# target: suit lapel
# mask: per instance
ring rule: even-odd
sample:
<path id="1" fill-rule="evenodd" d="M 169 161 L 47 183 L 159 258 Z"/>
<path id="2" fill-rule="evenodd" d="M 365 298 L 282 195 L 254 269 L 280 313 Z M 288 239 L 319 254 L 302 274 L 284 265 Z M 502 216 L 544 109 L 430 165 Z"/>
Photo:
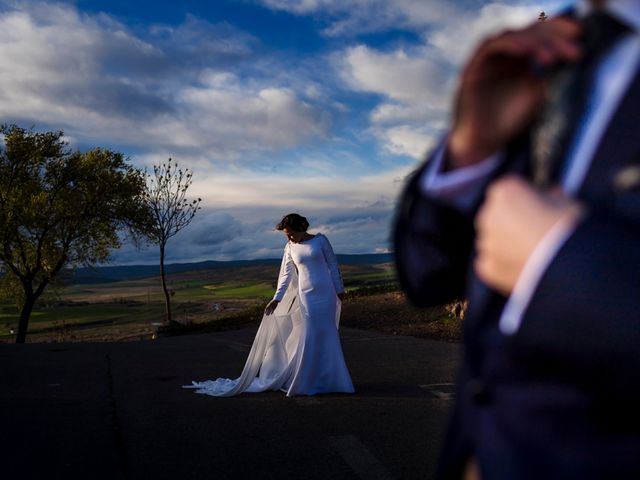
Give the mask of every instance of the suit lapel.
<path id="1" fill-rule="evenodd" d="M 617 174 L 630 165 L 638 164 L 640 153 L 640 69 L 636 74 L 611 121 L 608 126 L 595 154 L 586 176 L 578 192 L 578 197 L 591 202 L 606 199 L 612 192 Z"/>

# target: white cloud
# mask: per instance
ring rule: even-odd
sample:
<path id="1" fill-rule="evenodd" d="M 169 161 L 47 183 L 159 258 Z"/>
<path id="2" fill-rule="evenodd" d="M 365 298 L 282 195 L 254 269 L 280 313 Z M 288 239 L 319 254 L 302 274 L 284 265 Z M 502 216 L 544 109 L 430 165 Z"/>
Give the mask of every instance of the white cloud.
<path id="1" fill-rule="evenodd" d="M 174 125 L 180 132 L 175 141 L 187 148 L 206 150 L 209 156 L 236 158 L 243 150 L 256 150 L 281 148 L 295 145 L 312 136 L 325 136 L 329 125 L 329 115 L 319 108 L 303 101 L 292 90 L 285 88 L 263 88 L 254 91 L 235 77 L 233 82 L 215 86 L 186 87 L 177 96 L 177 101 L 185 112 L 180 119 L 180 125 Z"/>
<path id="2" fill-rule="evenodd" d="M 435 146 L 437 136 L 426 128 L 415 127 L 406 125 L 402 125 L 380 130 L 377 134 L 383 140 L 384 146 L 387 150 L 394 154 L 401 155 L 406 155 L 416 159 L 424 159 L 425 155 Z"/>
<path id="3" fill-rule="evenodd" d="M 262 258 L 279 258 L 286 240 L 281 233 L 274 230 L 274 226 L 285 213 L 298 212 L 306 216 L 311 223 L 310 232 L 321 232 L 327 235 L 337 253 L 372 253 L 390 249 L 389 233 L 397 196 L 409 169 L 399 168 L 389 172 L 367 176 L 359 179 L 321 176 L 294 178 L 275 175 L 268 176 L 260 175 L 250 170 L 240 170 L 226 165 L 224 169 L 209 175 L 194 173 L 194 183 L 187 193 L 189 198 L 202 197 L 202 209 L 195 217 L 190 225 L 169 241 L 166 260 L 173 262 L 213 259 L 220 260 Z M 114 263 L 153 263 L 157 261 L 157 247 L 151 246 L 140 252 L 128 246 L 114 255 Z"/>
<path id="4" fill-rule="evenodd" d="M 281 175 L 267 175 L 247 169 L 232 168 L 199 175 L 194 174 L 194 183 L 191 191 L 193 196 L 203 197 L 203 205 L 214 205 L 224 208 L 237 208 L 255 205 L 269 205 L 283 209 L 318 209 L 339 211 L 347 205 L 356 208 L 363 208 L 376 202 L 381 198 L 395 198 L 398 186 L 395 180 L 405 175 L 408 167 L 403 167 L 377 174 L 362 175 L 357 178 L 341 176 L 339 170 L 335 170 L 333 175 L 312 175 L 308 174 L 294 177 Z"/>
<path id="5" fill-rule="evenodd" d="M 471 54 L 473 49 L 481 39 L 501 31 L 507 28 L 518 28 L 533 23 L 537 18 L 541 10 L 556 10 L 560 1 L 547 1 L 540 3 L 525 5 L 516 5 L 496 2 L 486 4 L 477 11 L 461 11 L 457 16 L 439 25 L 434 26 L 433 30 L 424 33 L 425 41 L 436 48 L 440 53 L 442 57 L 448 59 L 453 65 L 459 65 Z"/>
<path id="6" fill-rule="evenodd" d="M 420 103 L 424 102 L 437 107 L 442 105 L 442 97 L 447 87 L 448 79 L 443 65 L 429 55 L 428 51 L 422 50 L 409 54 L 403 48 L 392 52 L 381 52 L 363 45 L 349 48 L 344 55 L 345 67 L 343 71 L 347 82 L 356 90 L 379 93 L 397 100 Z"/>
<path id="7" fill-rule="evenodd" d="M 462 63 L 480 39 L 507 27 L 514 28 L 534 21 L 542 8 L 548 11 L 558 8 L 559 1 L 550 0 L 534 5 L 523 2 L 513 5 L 497 2 L 488 3 L 475 10 L 461 8 L 460 4 L 406 0 L 393 2 L 394 14 L 388 13 L 382 16 L 388 22 L 376 28 L 411 28 L 423 38 L 423 44 L 411 47 L 396 47 L 390 50 L 377 49 L 363 44 L 345 49 L 336 64 L 344 81 L 353 91 L 379 94 L 383 98 L 372 110 L 369 117 L 375 135 L 384 150 L 394 154 L 422 158 L 427 150 L 433 146 L 434 140 L 445 128 L 452 102 L 457 75 Z M 357 10 L 347 7 L 348 2 L 339 7 L 336 2 L 316 2 L 307 5 L 306 12 L 330 12 L 346 22 L 352 22 L 364 15 L 377 15 L 376 8 L 391 9 L 391 2 L 371 1 L 367 3 L 373 8 Z M 285 9 L 289 3 L 278 2 L 278 7 Z"/>
<path id="8" fill-rule="evenodd" d="M 105 14 L 95 16 L 80 14 L 73 6 L 26 2 L 0 12 L 0 120 L 7 122 L 30 122 L 42 127 L 64 128 L 69 135 L 87 141 L 129 146 L 139 150 L 164 149 L 180 153 L 200 153 L 210 159 L 237 158 L 246 151 L 279 149 L 296 145 L 312 137 L 325 135 L 329 125 L 329 116 L 321 105 L 304 101 L 301 94 L 263 74 L 237 76 L 233 68 L 242 69 L 243 61 L 250 59 L 251 69 L 257 64 L 250 49 L 255 39 L 226 24 L 212 24 L 189 16 L 178 27 L 152 26 L 144 38 L 135 35 L 124 26 Z"/>
<path id="9" fill-rule="evenodd" d="M 326 8 L 336 4 L 337 2 L 330 0 L 262 0 L 262 3 L 266 6 L 273 9 L 286 11 L 298 14 L 306 14 L 314 12 L 321 8 Z"/>
<path id="10" fill-rule="evenodd" d="M 338 63 L 342 76 L 350 87 L 357 91 L 379 94 L 383 99 L 371 112 L 369 118 L 373 126 L 372 130 L 384 150 L 392 154 L 421 159 L 434 143 L 434 138 L 439 134 L 448 113 L 453 82 L 453 71 L 447 63 L 439 60 L 429 48 L 421 47 L 408 52 L 404 49 L 387 52 L 379 51 L 363 45 L 346 49 L 342 58 Z"/>
<path id="11" fill-rule="evenodd" d="M 480 1 L 414 0 L 354 0 L 346 2 L 342 0 L 255 0 L 268 8 L 287 12 L 297 15 L 312 15 L 325 21 L 324 34 L 331 36 L 351 36 L 394 29 L 404 29 L 422 34 L 432 28 L 438 29 L 443 25 L 458 26 L 451 31 L 457 35 L 450 37 L 449 42 L 461 42 L 462 48 L 458 46 L 456 50 L 463 49 L 477 40 L 479 35 L 492 31 L 495 27 L 511 25 L 522 25 L 522 21 L 532 21 L 542 9 L 551 13 L 567 3 L 562 0 L 546 0 L 532 1 L 528 0 L 485 2 Z M 476 23 L 470 31 L 464 28 L 471 23 Z M 530 12 L 535 13 L 534 17 L 528 16 Z"/>
<path id="12" fill-rule="evenodd" d="M 148 166 L 171 157 L 194 171 L 194 183 L 188 194 L 203 197 L 203 209 L 169 247 L 169 261 L 279 257 L 285 239 L 272 227 L 283 214 L 298 210 L 312 220 L 312 231 L 325 231 L 339 254 L 385 251 L 389 248 L 388 233 L 398 191 L 411 167 L 397 155 L 420 160 L 445 128 L 457 70 L 476 39 L 500 25 L 518 23 L 557 2 L 548 0 L 534 6 L 528 1 L 488 3 L 471 12 L 468 5 L 481 5 L 480 1 L 464 0 L 467 7 L 458 2 L 413 0 L 255 0 L 268 8 L 312 17 L 327 39 L 326 48 L 303 59 L 297 49 L 275 52 L 256 38 L 226 23 L 211 23 L 191 15 L 174 25 L 136 25 L 135 30 L 110 15 L 81 13 L 82 2 L 0 1 L 0 121 L 34 124 L 42 128 L 63 128 L 72 142 L 133 150 L 135 164 Z M 126 248 L 115 257 L 121 261 L 157 261 L 157 252 L 152 248 L 140 253 Z M 398 42 L 367 44 L 370 38 L 356 35 L 388 31 L 405 31 Z M 365 113 L 352 96 L 353 92 L 378 95 L 379 100 Z M 372 138 L 379 142 L 379 154 L 367 156 Z M 347 93 L 335 85 L 348 86 Z"/>
<path id="13" fill-rule="evenodd" d="M 423 103 L 418 103 L 412 104 L 395 102 L 397 103 L 384 103 L 380 104 L 374 108 L 370 115 L 370 120 L 376 124 L 391 124 L 399 122 L 423 122 L 427 119 L 433 117 L 434 113 L 439 114 L 443 111 L 434 109 Z"/>
<path id="14" fill-rule="evenodd" d="M 459 9 L 451 2 L 444 0 L 431 0 L 427 3 L 423 0 L 395 0 L 391 2 L 387 0 L 352 0 L 347 2 L 339 0 L 259 0 L 260 3 L 269 8 L 284 11 L 298 15 L 315 15 L 325 20 L 326 26 L 322 32 L 327 36 L 350 36 L 362 33 L 382 31 L 392 28 L 416 29 L 423 28 L 427 25 L 443 21 L 448 17 L 455 16 Z"/>
<path id="15" fill-rule="evenodd" d="M 252 48 L 257 44 L 257 40 L 247 33 L 239 31 L 226 22 L 214 24 L 189 14 L 183 22 L 177 26 L 161 25 L 151 26 L 150 31 L 153 41 L 157 42 L 167 52 L 182 65 L 188 65 L 197 66 L 215 59 L 217 65 L 224 65 L 233 63 L 240 59 L 253 56 Z"/>

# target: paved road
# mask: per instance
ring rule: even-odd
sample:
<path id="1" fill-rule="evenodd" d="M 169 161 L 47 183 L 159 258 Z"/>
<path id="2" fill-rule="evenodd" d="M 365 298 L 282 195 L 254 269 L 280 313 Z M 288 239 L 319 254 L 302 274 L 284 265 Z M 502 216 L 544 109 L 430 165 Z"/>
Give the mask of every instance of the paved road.
<path id="1" fill-rule="evenodd" d="M 248 394 L 233 398 L 212 398 L 179 387 L 193 380 L 239 375 L 256 329 L 159 339 L 155 341 L 123 343 L 0 345 L 0 478 L 156 479 L 368 479 L 419 479 L 432 477 L 451 400 L 448 395 L 461 348 L 457 345 L 344 328 L 341 333 L 345 355 L 357 391 L 355 395 L 329 395 L 287 398 L 280 392 Z"/>

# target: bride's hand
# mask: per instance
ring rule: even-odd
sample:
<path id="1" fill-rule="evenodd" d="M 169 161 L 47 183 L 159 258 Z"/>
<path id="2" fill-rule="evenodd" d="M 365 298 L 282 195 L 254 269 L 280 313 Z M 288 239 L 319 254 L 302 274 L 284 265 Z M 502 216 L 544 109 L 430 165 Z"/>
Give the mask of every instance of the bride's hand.
<path id="1" fill-rule="evenodd" d="M 275 310 L 279 302 L 279 301 L 274 299 L 272 300 L 271 300 L 265 309 L 264 313 L 267 315 L 271 315 Z"/>

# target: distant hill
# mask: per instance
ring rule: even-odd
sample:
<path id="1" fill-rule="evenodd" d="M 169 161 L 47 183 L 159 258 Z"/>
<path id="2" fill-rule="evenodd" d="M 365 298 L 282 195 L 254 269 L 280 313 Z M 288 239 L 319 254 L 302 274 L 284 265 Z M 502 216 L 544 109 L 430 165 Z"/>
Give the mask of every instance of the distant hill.
<path id="1" fill-rule="evenodd" d="M 65 275 L 65 281 L 70 284 L 81 284 L 104 283 L 145 278 L 159 275 L 159 265 L 130 265 L 122 266 L 82 267 Z M 221 261 L 208 261 L 192 263 L 178 263 L 165 265 L 165 271 L 169 274 L 200 270 L 205 270 L 223 268 L 230 268 L 255 265 L 268 265 L 279 264 L 282 259 L 257 259 L 253 260 Z M 339 264 L 350 265 L 359 265 L 388 263 L 394 260 L 391 253 L 382 254 L 337 254 Z"/>

